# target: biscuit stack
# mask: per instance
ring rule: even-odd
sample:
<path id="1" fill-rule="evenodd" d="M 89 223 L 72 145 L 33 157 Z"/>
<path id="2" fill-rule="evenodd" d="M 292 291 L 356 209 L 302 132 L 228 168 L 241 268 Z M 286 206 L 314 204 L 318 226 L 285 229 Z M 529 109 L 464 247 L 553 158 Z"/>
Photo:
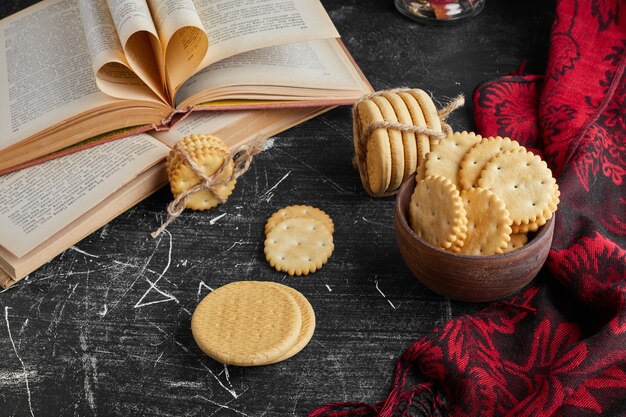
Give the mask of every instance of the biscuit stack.
<path id="1" fill-rule="evenodd" d="M 517 143 L 507 138 L 485 138 L 470 132 L 457 132 L 434 144 L 426 157 L 424 179 L 416 178 L 416 185 L 409 207 L 410 226 L 416 234 L 431 244 L 454 252 L 472 255 L 494 255 L 517 249 L 528 242 L 527 232 L 535 232 L 550 219 L 557 208 L 560 193 L 556 181 L 546 163 Z"/>
<path id="2" fill-rule="evenodd" d="M 191 326 L 193 336 L 201 350 L 214 359 L 227 365 L 246 366 L 258 366 L 276 363 L 290 358 L 301 351 L 310 341 L 315 329 L 315 314 L 309 301 L 298 291 L 285 285 L 271 282 L 239 281 L 222 286 L 208 295 L 199 303 L 192 317 Z"/>
<path id="3" fill-rule="evenodd" d="M 425 159 L 432 144 L 428 136 L 405 131 L 395 128 L 377 128 L 368 135 L 368 129 L 375 122 L 393 122 L 401 125 L 428 128 L 436 132 L 442 132 L 442 125 L 434 103 L 428 94 L 419 89 L 382 92 L 368 99 L 360 101 L 357 105 L 354 120 L 354 144 L 363 185 L 372 196 L 383 196 L 393 194 L 403 182 L 417 171 L 423 177 Z"/>
<path id="4" fill-rule="evenodd" d="M 216 178 L 217 182 L 227 180 L 233 173 L 233 164 L 227 146 L 219 138 L 209 135 L 198 135 L 194 134 L 185 137 L 177 145 L 184 149 L 203 174 L 210 177 L 228 160 L 226 168 Z M 196 174 L 180 152 L 175 147 L 167 157 L 166 166 L 172 194 L 176 198 L 182 193 L 201 183 L 202 179 Z M 215 194 L 209 190 L 203 189 L 190 194 L 186 201 L 185 207 L 195 210 L 205 210 L 215 207 L 230 196 L 236 184 L 236 180 L 232 180 L 215 186 Z"/>

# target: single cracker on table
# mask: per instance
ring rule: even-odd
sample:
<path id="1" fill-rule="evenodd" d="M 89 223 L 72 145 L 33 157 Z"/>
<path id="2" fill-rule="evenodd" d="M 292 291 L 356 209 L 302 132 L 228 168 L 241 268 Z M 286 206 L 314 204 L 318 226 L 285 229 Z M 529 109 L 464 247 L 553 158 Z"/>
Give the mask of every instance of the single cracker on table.
<path id="1" fill-rule="evenodd" d="M 195 210 L 204 210 L 212 208 L 221 203 L 220 197 L 223 200 L 227 199 L 232 193 L 236 184 L 236 179 L 229 182 L 215 186 L 216 192 L 220 198 L 216 197 L 211 191 L 204 189 L 190 194 L 186 202 L 186 207 Z M 209 147 L 194 150 L 189 152 L 190 159 L 195 162 L 203 173 L 208 176 L 213 175 L 220 167 L 229 156 L 229 154 L 221 149 Z M 181 164 L 169 174 L 170 184 L 171 190 L 175 197 L 202 182 L 201 178 L 199 178 L 188 164 L 185 162 Z M 233 168 L 233 162 L 229 161 L 227 166 L 217 178 L 224 180 L 231 176 Z"/>
<path id="2" fill-rule="evenodd" d="M 268 364 L 277 363 L 289 359 L 301 351 L 309 342 L 313 336 L 316 324 L 315 314 L 312 306 L 305 296 L 293 288 L 279 283 L 268 282 L 267 284 L 277 286 L 291 295 L 299 306 L 302 319 L 300 333 L 296 341 L 289 350 L 279 357 L 267 363 Z"/>
<path id="3" fill-rule="evenodd" d="M 465 239 L 461 248 L 461 253 L 469 255 L 490 255 L 503 253 L 506 249 L 510 239 L 512 221 L 504 204 L 494 193 L 488 190 L 480 188 L 472 188 L 461 191 L 460 196 L 463 201 L 468 221 L 467 226 L 467 238 Z"/>
<path id="4" fill-rule="evenodd" d="M 521 231 L 535 231 L 540 226 L 544 225 L 556 210 L 559 200 L 559 190 L 551 171 L 540 157 L 529 152 L 523 152 L 507 151 L 499 154 L 490 160 L 480 174 L 478 185 L 492 191 L 500 197 L 508 209 L 513 222 L 512 229 L 515 234 Z"/>
<path id="5" fill-rule="evenodd" d="M 411 198 L 409 206 L 409 217 L 411 229 L 422 239 L 434 246 L 458 252 L 462 246 L 467 236 L 467 218 L 464 206 L 458 190 L 450 180 L 442 176 L 429 176 L 417 184 Z"/>
<path id="6" fill-rule="evenodd" d="M 396 190 L 402 183 L 404 172 L 404 153 L 402 135 L 400 131 L 396 129 L 387 129 L 387 132 L 389 139 L 391 155 L 391 178 L 387 190 Z M 389 101 L 384 96 L 375 96 L 370 99 L 379 107 L 384 120 L 390 122 L 398 122 L 394 109 Z"/>
<path id="7" fill-rule="evenodd" d="M 241 366 L 256 366 L 270 363 L 285 354 L 297 341 L 301 333 L 302 319 L 301 310 L 296 300 L 286 291 L 276 286 L 254 281 L 239 281 L 222 286 L 209 294 L 201 301 L 192 315 L 191 326 L 193 336 L 201 350 L 214 359 L 225 364 Z"/>
<path id="8" fill-rule="evenodd" d="M 461 188 L 466 189 L 478 186 L 477 182 L 481 172 L 487 162 L 501 152 L 514 151 L 524 152 L 527 150 L 517 142 L 507 138 L 497 137 L 483 138 L 471 148 L 468 151 L 460 162 L 459 175 L 459 184 Z"/>
<path id="9" fill-rule="evenodd" d="M 415 172 L 417 165 L 417 152 L 416 135 L 411 132 L 401 131 L 404 155 L 404 166 L 403 181 L 413 174 Z M 405 103 L 398 93 L 390 93 L 388 92 L 381 95 L 387 99 L 394 109 L 398 122 L 405 125 L 413 126 L 413 120 L 410 111 Z"/>
<path id="10" fill-rule="evenodd" d="M 508 242 L 507 247 L 504 251 L 505 253 L 508 252 L 518 249 L 525 245 L 528 241 L 528 237 L 527 234 L 523 233 L 512 233 L 510 237 L 510 241 Z"/>
<path id="11" fill-rule="evenodd" d="M 431 147 L 431 150 L 426 159 L 426 176 L 433 176 L 438 175 L 446 177 L 456 186 L 460 189 L 459 182 L 459 166 L 461 161 L 470 148 L 471 148 L 481 140 L 481 136 L 471 132 L 455 132 Z"/>
<path id="12" fill-rule="evenodd" d="M 334 224 L 330 216 L 320 209 L 315 207 L 304 205 L 294 205 L 292 206 L 288 206 L 281 209 L 272 214 L 268 219 L 265 226 L 265 233 L 266 235 L 279 223 L 287 219 L 294 218 L 311 218 L 318 221 L 324 225 L 332 235 L 334 232 Z"/>
<path id="13" fill-rule="evenodd" d="M 369 138 L 363 138 L 366 142 L 365 150 L 368 181 L 371 192 L 375 195 L 383 194 L 388 188 L 391 178 L 391 171 L 392 167 L 391 152 L 388 133 L 386 129 L 381 128 L 374 130 Z M 369 125 L 375 122 L 383 121 L 383 117 L 377 105 L 370 100 L 365 100 L 358 104 L 357 111 L 361 128 L 361 132 L 357 132 L 359 136 L 363 136 Z M 355 131 L 355 147 L 360 146 L 358 138 Z"/>
<path id="14" fill-rule="evenodd" d="M 267 260 L 277 271 L 299 276 L 311 273 L 322 267 L 327 262 L 333 251 L 334 247 L 332 234 L 323 224 L 311 218 L 291 218 L 283 221 L 274 226 L 267 235 L 264 245 L 264 250 Z"/>

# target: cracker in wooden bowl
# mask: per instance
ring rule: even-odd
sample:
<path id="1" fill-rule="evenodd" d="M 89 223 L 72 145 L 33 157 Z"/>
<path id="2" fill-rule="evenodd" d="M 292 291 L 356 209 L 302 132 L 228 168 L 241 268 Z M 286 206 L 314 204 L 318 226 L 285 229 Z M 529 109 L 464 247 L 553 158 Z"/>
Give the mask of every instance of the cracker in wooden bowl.
<path id="1" fill-rule="evenodd" d="M 412 230 L 421 238 L 432 245 L 456 252 L 460 251 L 463 242 L 466 238 L 467 230 L 467 221 L 466 212 L 458 190 L 450 180 L 442 176 L 430 176 L 416 184 L 409 206 L 409 223 Z"/>
<path id="2" fill-rule="evenodd" d="M 507 138 L 497 137 L 483 138 L 470 149 L 468 151 L 460 162 L 459 175 L 459 184 L 461 188 L 466 189 L 478 186 L 477 182 L 481 172 L 487 162 L 497 155 L 502 152 L 511 151 L 526 152 L 525 148 L 521 146 L 518 142 Z"/>
<path id="3" fill-rule="evenodd" d="M 432 145 L 431 150 L 426 159 L 426 176 L 443 176 L 447 178 L 458 188 L 459 166 L 461 161 L 470 148 L 481 140 L 481 136 L 471 132 L 456 132 L 448 136 L 436 144 Z"/>
<path id="4" fill-rule="evenodd" d="M 461 191 L 460 195 L 463 202 L 467 215 L 468 225 L 467 236 L 459 252 L 470 255 L 490 255 L 503 253 L 510 239 L 512 221 L 504 204 L 494 193 L 488 190 L 480 188 L 472 188 Z"/>
<path id="5" fill-rule="evenodd" d="M 478 182 L 479 187 L 491 190 L 499 196 L 505 204 L 513 221 L 512 228 L 514 233 L 530 231 L 536 231 L 538 227 L 544 225 L 556 210 L 559 200 L 559 192 L 557 183 L 546 163 L 540 157 L 529 152 L 508 151 L 499 154 L 490 160 L 481 172 Z"/>

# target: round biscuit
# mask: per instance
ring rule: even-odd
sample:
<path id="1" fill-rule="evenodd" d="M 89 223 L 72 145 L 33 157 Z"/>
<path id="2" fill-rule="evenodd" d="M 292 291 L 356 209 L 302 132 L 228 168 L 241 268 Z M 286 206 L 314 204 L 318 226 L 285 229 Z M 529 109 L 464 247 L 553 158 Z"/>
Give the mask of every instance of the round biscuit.
<path id="1" fill-rule="evenodd" d="M 304 205 L 295 205 L 282 208 L 272 214 L 268 219 L 265 226 L 265 233 L 266 235 L 279 223 L 287 219 L 294 218 L 311 218 L 316 220 L 323 224 L 329 231 L 332 235 L 334 232 L 334 224 L 330 216 L 320 209 L 315 207 Z"/>
<path id="2" fill-rule="evenodd" d="M 388 189 L 391 180 L 392 166 L 392 157 L 387 132 L 385 129 L 376 129 L 367 142 L 366 150 L 366 161 L 369 185 L 372 194 L 377 195 L 383 194 Z"/>
<path id="3" fill-rule="evenodd" d="M 310 218 L 291 218 L 278 223 L 267 235 L 264 244 L 264 250 L 267 260 L 277 271 L 299 276 L 314 272 L 325 264 L 332 253 L 334 248 L 332 235 L 322 223 Z"/>
<path id="4" fill-rule="evenodd" d="M 404 156 L 404 164 L 403 181 L 406 179 L 416 171 L 417 163 L 417 147 L 415 134 L 411 132 L 401 131 Z M 399 123 L 410 126 L 413 126 L 413 120 L 410 112 L 406 104 L 398 93 L 383 93 L 382 96 L 386 98 L 392 106 L 396 114 L 397 119 Z"/>
<path id="5" fill-rule="evenodd" d="M 404 171 L 404 152 L 403 148 L 402 135 L 400 131 L 396 129 L 387 129 L 387 133 L 389 138 L 391 157 L 391 176 L 389 185 L 387 189 L 389 191 L 396 190 L 402 183 Z M 375 96 L 370 99 L 378 106 L 385 121 L 394 122 L 398 122 L 394 109 L 389 101 L 384 96 Z"/>
<path id="6" fill-rule="evenodd" d="M 267 282 L 268 285 L 273 285 L 277 286 L 292 296 L 298 305 L 302 318 L 300 334 L 292 347 L 286 352 L 278 358 L 273 360 L 267 364 L 277 363 L 288 359 L 299 353 L 309 342 L 313 336 L 316 324 L 315 314 L 312 306 L 305 296 L 293 288 L 279 283 Z"/>
<path id="7" fill-rule="evenodd" d="M 466 212 L 458 190 L 450 180 L 441 176 L 429 176 L 417 184 L 411 197 L 409 208 L 410 227 L 419 237 L 434 246 L 459 252 L 462 242 L 466 239 L 467 229 L 467 221 Z"/>
<path id="8" fill-rule="evenodd" d="M 408 91 L 416 100 L 419 104 L 425 119 L 427 127 L 439 132 L 442 132 L 442 127 L 440 118 L 435 105 L 430 95 L 424 91 L 420 89 L 413 89 Z M 436 140 L 432 140 L 431 145 L 439 141 Z"/>
<path id="9" fill-rule="evenodd" d="M 459 183 L 460 187 L 465 189 L 477 187 L 477 182 L 481 172 L 487 162 L 499 153 L 509 151 L 514 151 L 525 152 L 526 150 L 519 143 L 508 138 L 497 137 L 483 138 L 471 148 L 468 151 L 460 162 L 459 175 Z"/>
<path id="10" fill-rule="evenodd" d="M 535 229 L 544 224 L 552 215 L 557 208 L 559 193 L 558 187 L 550 169 L 540 157 L 529 152 L 521 152 L 509 151 L 501 153 L 494 157 L 486 164 L 479 177 L 478 184 L 481 188 L 489 189 L 499 196 L 505 204 L 510 214 L 513 224 L 512 228 L 514 233 L 523 232 L 524 228 Z"/>
<path id="11" fill-rule="evenodd" d="M 528 241 L 528 237 L 526 233 L 512 233 L 510 237 L 510 241 L 508 242 L 507 247 L 504 251 L 506 253 L 520 248 L 525 245 Z"/>
<path id="12" fill-rule="evenodd" d="M 438 175 L 446 177 L 460 189 L 458 182 L 459 164 L 469 149 L 481 140 L 481 137 L 472 132 L 467 132 L 455 132 L 431 147 L 431 151 L 427 156 L 425 166 L 426 169 L 425 176 L 434 176 Z"/>
<path id="13" fill-rule="evenodd" d="M 240 281 L 225 285 L 208 294 L 199 304 L 192 315 L 191 328 L 193 336 L 200 349 L 215 360 L 225 364 L 240 366 L 256 366 L 272 362 L 282 356 L 296 343 L 301 332 L 302 316 L 297 301 L 287 292 L 276 286 L 254 281 Z"/>
<path id="14" fill-rule="evenodd" d="M 375 129 L 369 138 L 363 138 L 366 142 L 365 156 L 369 188 L 372 194 L 376 195 L 384 193 L 387 189 L 389 185 L 391 177 L 391 153 L 388 134 L 386 129 Z M 359 137 L 363 135 L 370 124 L 379 121 L 383 121 L 383 117 L 377 105 L 370 100 L 365 100 L 357 105 L 357 114 L 360 124 L 360 131 L 357 137 L 356 126 L 355 131 L 354 143 L 355 149 L 360 146 L 359 141 Z"/>
<path id="15" fill-rule="evenodd" d="M 490 255 L 503 253 L 510 239 L 511 229 L 511 220 L 504 204 L 494 193 L 488 190 L 480 188 L 472 188 L 461 191 L 460 195 L 465 207 L 468 222 L 467 225 L 467 236 L 461 248 L 461 253 L 471 255 Z"/>

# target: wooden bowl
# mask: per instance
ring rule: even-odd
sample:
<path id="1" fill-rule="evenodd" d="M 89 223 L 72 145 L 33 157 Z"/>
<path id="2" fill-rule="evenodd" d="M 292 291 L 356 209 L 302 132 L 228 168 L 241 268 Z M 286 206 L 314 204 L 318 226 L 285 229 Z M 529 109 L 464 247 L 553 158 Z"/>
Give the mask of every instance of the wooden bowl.
<path id="1" fill-rule="evenodd" d="M 533 235 L 529 234 L 529 242 L 519 249 L 503 254 L 483 256 L 456 254 L 434 246 L 424 241 L 413 232 L 408 223 L 408 208 L 415 184 L 413 176 L 404 182 L 396 198 L 394 222 L 398 247 L 406 264 L 416 278 L 423 284 L 432 290 L 444 296 L 460 301 L 481 302 L 493 301 L 508 296 L 528 284 L 538 273 L 547 258 L 552 241 L 554 229 L 554 216 Z"/>

